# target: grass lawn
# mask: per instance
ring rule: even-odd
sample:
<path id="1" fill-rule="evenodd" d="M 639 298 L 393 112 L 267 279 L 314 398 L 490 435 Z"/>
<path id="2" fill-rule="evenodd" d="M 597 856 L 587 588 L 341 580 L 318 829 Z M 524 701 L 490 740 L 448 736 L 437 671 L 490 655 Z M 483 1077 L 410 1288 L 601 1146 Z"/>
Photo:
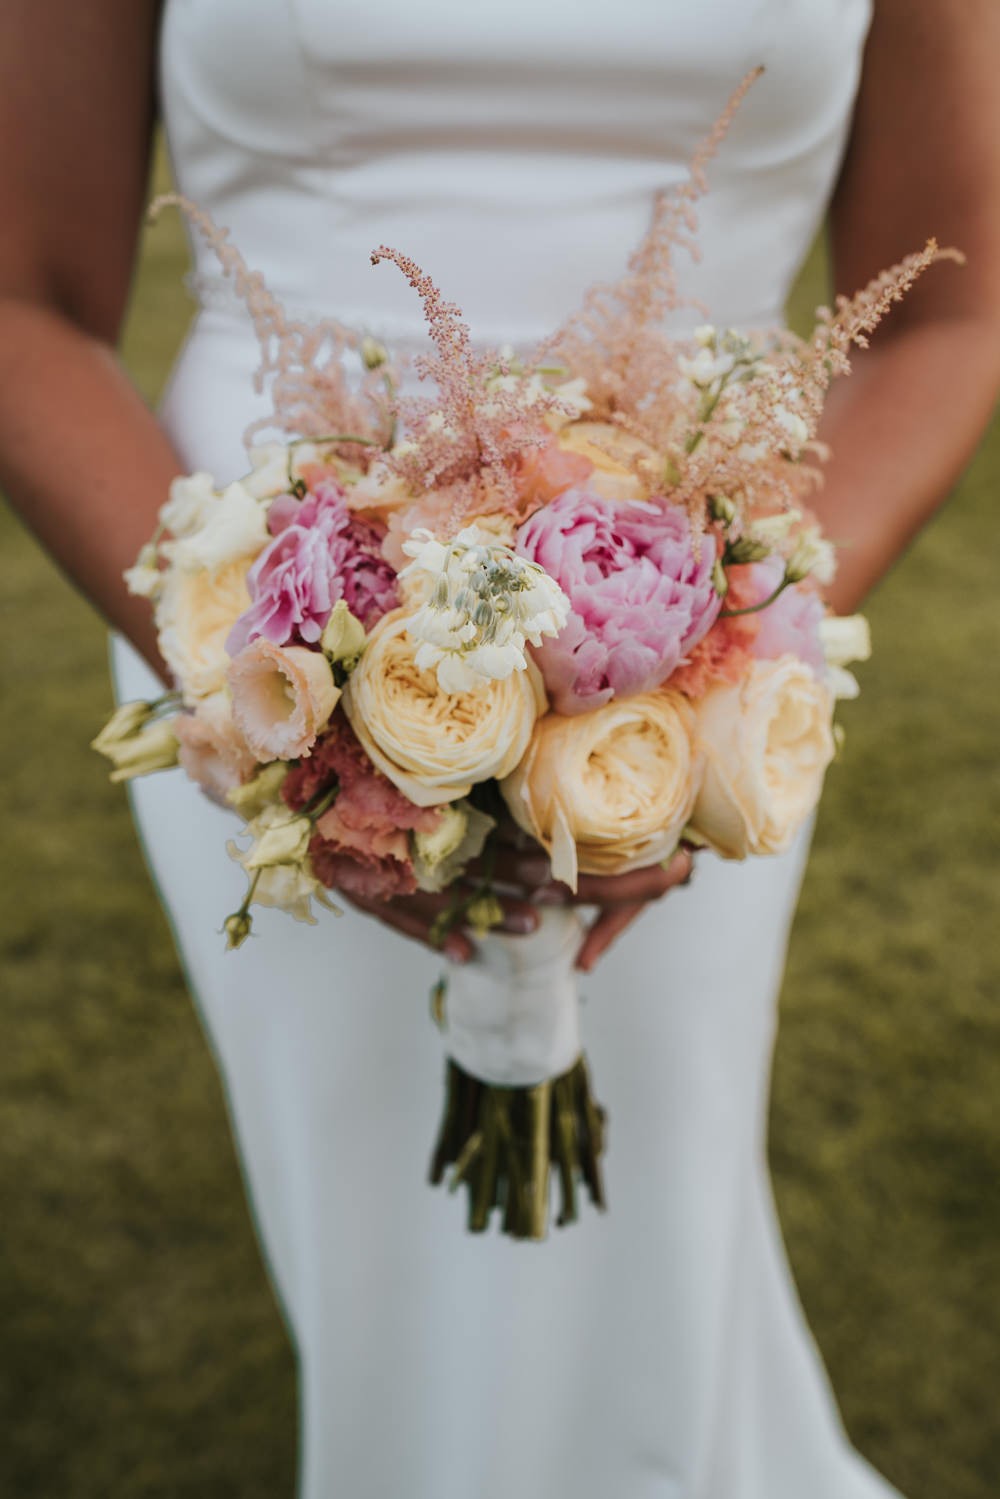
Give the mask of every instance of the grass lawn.
<path id="1" fill-rule="evenodd" d="M 7 512 L 0 513 L 1 686 L 0 767 L 6 807 L 1 895 L 3 1044 L 0 1048 L 0 1329 L 0 1494 L 17 1499 L 277 1499 L 291 1494 L 294 1459 L 293 1365 L 247 1220 L 215 1075 L 182 986 L 164 920 L 145 877 L 122 794 L 86 747 L 109 706 L 104 628 Z M 776 1066 L 772 1128 L 777 1196 L 800 1289 L 856 1442 L 911 1499 L 993 1499 L 1000 1469 L 996 1352 L 1000 1342 L 1000 1111 L 997 1107 L 1000 964 L 997 834 L 1000 805 L 1000 637 L 991 535 L 1000 480 L 1000 427 L 987 440 L 950 506 L 870 604 L 878 654 L 864 670 L 864 698 L 846 708 L 847 754 L 832 772 L 791 952 Z M 143 390 L 154 398 L 188 313 L 179 227 L 167 221 L 149 236 L 125 354 Z M 821 265 L 813 260 L 796 304 L 820 300 Z"/>

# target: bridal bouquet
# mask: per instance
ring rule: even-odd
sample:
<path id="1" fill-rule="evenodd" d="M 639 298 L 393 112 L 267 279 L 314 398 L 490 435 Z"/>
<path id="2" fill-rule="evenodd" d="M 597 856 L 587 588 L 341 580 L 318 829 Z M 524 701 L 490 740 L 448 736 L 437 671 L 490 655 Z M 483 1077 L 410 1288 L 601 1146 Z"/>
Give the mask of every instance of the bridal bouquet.
<path id="1" fill-rule="evenodd" d="M 471 1229 L 485 1229 L 495 1208 L 513 1236 L 544 1236 L 553 1169 L 561 1190 L 559 1222 L 574 1218 L 580 1181 L 600 1205 L 603 1113 L 593 1099 L 582 1055 L 573 962 L 581 931 L 572 907 L 547 908 L 530 938 L 490 933 L 501 915 L 490 867 L 498 837 L 534 840 L 550 858 L 553 877 L 575 890 L 579 873 L 611 875 L 669 860 L 683 841 L 736 860 L 782 852 L 815 807 L 835 747 L 834 700 L 857 691 L 846 665 L 869 654 L 865 621 L 833 617 L 822 599 L 836 556 L 809 509 L 822 453 L 815 437 L 827 386 L 882 315 L 938 253 L 933 243 L 828 312 L 806 342 L 781 329 L 752 336 L 703 323 L 689 338 L 666 337 L 663 317 L 681 305 L 671 252 L 690 237 L 707 160 L 720 141 L 742 89 L 695 158 L 689 181 L 657 203 L 650 229 L 619 284 L 593 289 L 581 311 L 529 358 L 477 348 L 458 310 L 405 254 L 382 247 L 372 260 L 395 262 L 422 300 L 433 351 L 416 364 L 431 394 L 406 398 L 387 350 L 335 324 L 292 323 L 221 232 L 186 204 L 245 300 L 259 334 L 280 441 L 248 433 L 249 473 L 221 491 L 205 472 L 175 480 L 154 537 L 126 576 L 129 588 L 150 598 L 176 693 L 120 707 L 95 742 L 121 779 L 175 764 L 244 821 L 230 851 L 247 872 L 246 900 L 224 923 L 232 947 L 251 934 L 253 905 L 281 907 L 305 922 L 333 890 L 370 900 L 450 890 L 437 935 L 461 922 L 484 935 L 476 959 L 453 972 L 437 999 L 449 1054 L 446 1107 L 431 1176 L 468 1186 Z"/>

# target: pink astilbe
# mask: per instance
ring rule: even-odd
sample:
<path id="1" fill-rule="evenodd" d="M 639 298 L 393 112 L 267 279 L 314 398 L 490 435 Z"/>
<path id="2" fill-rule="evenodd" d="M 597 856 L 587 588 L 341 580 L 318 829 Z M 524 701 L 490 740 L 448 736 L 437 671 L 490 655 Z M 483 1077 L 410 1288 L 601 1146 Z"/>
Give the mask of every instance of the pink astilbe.
<path id="1" fill-rule="evenodd" d="M 282 785 L 282 798 L 297 812 L 326 792 L 336 788 L 334 804 L 320 817 L 309 847 L 313 871 L 323 884 L 366 899 L 386 899 L 416 890 L 408 837 L 410 831 L 434 832 L 441 818 L 440 808 L 417 808 L 371 763 L 343 715 L 338 710 L 308 759 L 290 770 Z"/>
<path id="2" fill-rule="evenodd" d="M 506 389 L 495 381 L 511 373 L 509 365 L 497 351 L 476 351 L 458 305 L 445 300 L 436 284 L 409 256 L 384 245 L 371 255 L 373 266 L 387 260 L 396 265 L 422 300 L 428 331 L 437 352 L 417 357 L 413 364 L 420 378 L 435 383 L 438 393 L 432 398 L 401 398 L 397 405 L 408 439 L 402 452 L 388 454 L 386 464 L 416 490 L 449 489 L 453 501 L 444 534 L 450 534 L 473 514 L 503 511 L 518 514 L 519 499 L 512 469 L 522 452 L 545 443 L 550 435 L 542 419 L 547 411 L 560 409 L 558 395 L 537 394 L 529 408 L 519 396 L 518 388 Z"/>
<path id="3" fill-rule="evenodd" d="M 961 265 L 965 263 L 965 255 L 953 248 L 941 249 L 934 238 L 930 238 L 922 250 L 908 255 L 898 263 L 882 271 L 852 297 L 838 296 L 833 310 L 824 307 L 817 310 L 817 324 L 800 361 L 799 372 L 803 393 L 817 424 L 826 391 L 834 377 L 851 371 L 849 353 L 852 347 L 867 348 L 869 337 L 894 304 L 902 300 L 906 293 L 931 265 L 946 260 Z"/>
<path id="4" fill-rule="evenodd" d="M 669 312 L 684 304 L 678 290 L 674 253 L 681 248 L 698 259 L 696 203 L 707 192 L 706 168 L 721 144 L 745 96 L 764 69 L 757 67 L 745 76 L 710 131 L 696 149 L 685 181 L 656 195 L 649 229 L 632 255 L 625 276 L 616 283 L 598 285 L 587 292 L 583 304 L 554 335 L 544 341 L 535 357 L 540 364 L 553 356 L 585 380 L 595 419 L 615 419 L 638 415 L 652 392 L 667 390 L 676 371 L 672 349 L 658 325 Z"/>
<path id="5" fill-rule="evenodd" d="M 224 276 L 231 279 L 236 295 L 244 302 L 260 347 L 260 362 L 252 380 L 258 393 L 271 381 L 273 413 L 253 423 L 244 434 L 247 444 L 262 429 L 275 428 L 286 433 L 310 438 L 359 437 L 362 442 L 339 441 L 336 447 L 355 463 L 366 466 L 372 444 L 377 450 L 391 441 L 392 417 L 387 391 L 392 387 L 392 373 L 386 365 L 368 371 L 359 359 L 359 376 L 352 388 L 344 357 L 360 349 L 361 335 L 330 318 L 309 322 L 289 318 L 280 302 L 270 292 L 261 273 L 250 270 L 238 249 L 230 242 L 229 231 L 216 225 L 210 216 L 181 194 L 158 196 L 149 211 L 154 219 L 165 206 L 177 206 L 214 252 Z"/>

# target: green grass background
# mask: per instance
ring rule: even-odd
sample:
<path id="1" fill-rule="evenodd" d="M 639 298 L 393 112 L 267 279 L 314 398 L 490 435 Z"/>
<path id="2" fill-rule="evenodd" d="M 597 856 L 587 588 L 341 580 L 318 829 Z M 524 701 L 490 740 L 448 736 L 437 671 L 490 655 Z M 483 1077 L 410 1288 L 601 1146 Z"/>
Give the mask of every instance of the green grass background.
<path id="1" fill-rule="evenodd" d="M 109 707 L 104 628 L 8 512 L 0 512 L 3 852 L 0 882 L 0 1205 L 0 1494 L 15 1499 L 277 1499 L 292 1492 L 295 1440 L 293 1364 L 250 1229 L 213 1068 L 182 985 L 169 937 L 134 842 L 125 800 L 86 745 Z M 775 1074 L 771 1143 L 777 1195 L 800 1290 L 855 1441 L 911 1499 L 993 1499 L 1000 1479 L 997 1354 L 1000 1343 L 1000 1112 L 997 1107 L 1000 678 L 995 544 L 1000 428 L 994 428 L 948 508 L 870 603 L 878 654 L 864 670 L 864 697 L 846 708 L 847 755 L 832 772 L 792 946 Z M 168 220 L 148 235 L 124 354 L 139 384 L 153 400 L 188 316 L 180 228 Z M 799 314 L 823 296 L 822 256 L 814 254 L 795 297 Z"/>

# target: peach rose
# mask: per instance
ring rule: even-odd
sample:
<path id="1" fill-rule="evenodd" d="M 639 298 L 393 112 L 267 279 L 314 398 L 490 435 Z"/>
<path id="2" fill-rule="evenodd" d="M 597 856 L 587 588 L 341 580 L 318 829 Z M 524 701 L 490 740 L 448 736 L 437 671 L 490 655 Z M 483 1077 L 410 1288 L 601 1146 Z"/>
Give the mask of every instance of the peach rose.
<path id="1" fill-rule="evenodd" d="M 432 806 L 466 797 L 475 783 L 507 775 L 524 754 L 536 719 L 546 706 L 540 677 L 533 665 L 473 692 L 444 693 L 433 670 L 419 670 L 413 662 L 419 644 L 406 633 L 410 615 L 399 609 L 385 616 L 373 629 L 364 652 L 344 691 L 344 708 L 359 741 L 376 766 L 417 806 Z"/>
<path id="2" fill-rule="evenodd" d="M 656 863 L 674 852 L 693 807 L 701 770 L 694 744 L 694 716 L 688 700 L 670 689 L 660 690 L 610 702 L 590 713 L 570 717 L 551 713 L 539 721 L 524 758 L 500 788 L 514 820 L 537 839 L 550 855 L 554 877 L 576 889 L 578 872 L 609 876 Z"/>
<path id="3" fill-rule="evenodd" d="M 825 770 L 836 752 L 832 724 L 833 695 L 806 664 L 790 654 L 774 660 L 753 661 L 748 674 L 734 685 L 724 684 L 711 688 L 696 705 L 697 733 L 705 758 L 704 776 L 692 819 L 692 828 L 723 858 L 741 860 L 752 854 L 776 854 L 786 849 L 819 800 Z"/>
<path id="4" fill-rule="evenodd" d="M 251 603 L 246 581 L 252 558 L 244 557 L 214 570 L 189 571 L 173 566 L 163 576 L 163 585 L 156 612 L 160 649 L 177 682 L 186 704 L 190 706 L 220 690 L 225 685 L 230 659 L 225 649 L 225 642 L 235 622 Z"/>
<path id="5" fill-rule="evenodd" d="M 300 758 L 309 754 L 317 737 L 331 717 L 340 697 L 329 662 L 322 653 L 302 647 L 280 647 L 260 636 L 241 650 L 231 663 L 228 676 L 235 724 L 259 762 Z"/>
<path id="6" fill-rule="evenodd" d="M 585 486 L 589 491 L 603 498 L 614 501 L 646 499 L 651 491 L 651 484 L 640 479 L 629 464 L 629 460 L 639 457 L 649 461 L 651 473 L 662 469 L 663 464 L 653 448 L 639 438 L 609 423 L 583 421 L 563 428 L 558 435 L 558 445 L 564 452 L 576 454 L 589 460 L 594 466 Z"/>

